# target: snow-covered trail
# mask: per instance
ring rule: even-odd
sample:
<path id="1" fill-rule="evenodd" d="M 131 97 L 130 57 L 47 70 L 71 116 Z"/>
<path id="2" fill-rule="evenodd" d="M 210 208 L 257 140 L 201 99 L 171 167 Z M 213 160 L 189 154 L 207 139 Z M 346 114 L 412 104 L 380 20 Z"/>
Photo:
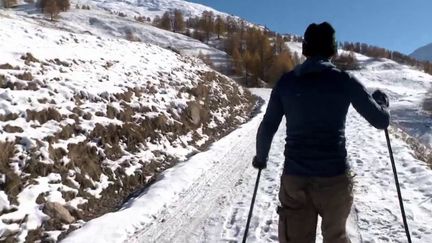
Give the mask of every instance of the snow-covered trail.
<path id="1" fill-rule="evenodd" d="M 143 194 L 126 205 L 123 210 L 101 218 L 74 233 L 68 238 L 67 242 L 147 242 L 241 242 L 257 173 L 249 164 L 255 152 L 255 134 L 263 113 L 216 143 L 207 151 L 194 156 L 187 162 L 180 164 L 164 174 L 164 178 L 154 184 Z M 350 163 L 355 174 L 355 199 L 348 225 L 348 231 L 353 243 L 360 242 L 380 243 L 389 242 L 406 242 L 392 172 L 389 161 L 384 132 L 373 128 L 352 109 L 347 120 L 347 143 Z M 412 152 L 407 144 L 401 140 L 391 136 L 409 223 L 414 243 L 432 243 L 432 172 L 424 163 L 413 158 Z M 268 167 L 262 174 L 250 229 L 248 242 L 277 242 L 277 228 L 278 216 L 275 210 L 278 203 L 279 179 L 282 167 L 285 127 L 283 123 L 275 136 L 270 154 Z M 268 100 L 269 90 L 255 89 L 254 93 Z M 323 241 L 318 228 L 317 242 Z"/>

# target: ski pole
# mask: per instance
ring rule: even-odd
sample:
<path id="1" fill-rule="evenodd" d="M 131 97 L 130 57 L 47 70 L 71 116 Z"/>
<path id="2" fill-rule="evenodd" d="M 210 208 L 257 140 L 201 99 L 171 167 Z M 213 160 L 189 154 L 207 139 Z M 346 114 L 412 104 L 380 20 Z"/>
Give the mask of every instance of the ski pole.
<path id="1" fill-rule="evenodd" d="M 385 129 L 385 134 L 387 142 L 391 162 L 397 190 L 401 212 L 405 229 L 406 234 L 408 241 L 408 243 L 412 243 L 411 239 L 407 221 L 404 208 L 403 201 L 400 188 L 396 167 L 395 163 L 391 146 L 389 134 L 387 129 Z"/>
<path id="2" fill-rule="evenodd" d="M 246 226 L 244 234 L 242 243 L 246 243 L 247 236 L 251 218 L 252 216 L 253 209 L 257 192 L 259 182 L 261 173 L 261 169 L 259 169 L 256 181 L 253 195 L 251 203 L 249 212 Z"/>

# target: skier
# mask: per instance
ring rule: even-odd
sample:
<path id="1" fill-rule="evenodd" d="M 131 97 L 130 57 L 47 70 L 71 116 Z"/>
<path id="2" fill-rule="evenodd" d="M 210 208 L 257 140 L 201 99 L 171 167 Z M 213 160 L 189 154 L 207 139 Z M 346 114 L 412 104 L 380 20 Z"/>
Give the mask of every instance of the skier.
<path id="1" fill-rule="evenodd" d="M 345 147 L 345 125 L 347 112 L 350 104 L 373 126 L 378 129 L 388 128 L 390 116 L 388 111 L 389 103 L 387 95 L 378 89 L 371 96 L 357 79 L 349 74 L 336 68 L 329 59 L 337 53 L 337 46 L 335 38 L 335 31 L 329 23 L 324 22 L 320 24 L 312 24 L 305 30 L 302 53 L 308 59 L 302 64 L 297 66 L 294 70 L 283 75 L 273 88 L 266 112 L 257 132 L 256 145 L 256 154 L 252 163 L 255 168 L 260 169 L 266 168 L 268 155 L 273 137 L 284 115 L 286 119 L 286 131 L 285 160 L 279 195 L 281 205 L 278 209 L 279 217 L 279 241 L 283 243 L 315 243 L 318 214 L 323 218 L 321 226 L 324 243 L 346 243 L 350 242 L 346 232 L 346 222 L 350 212 L 353 200 L 352 189 L 352 179 L 347 162 L 347 151 Z"/>

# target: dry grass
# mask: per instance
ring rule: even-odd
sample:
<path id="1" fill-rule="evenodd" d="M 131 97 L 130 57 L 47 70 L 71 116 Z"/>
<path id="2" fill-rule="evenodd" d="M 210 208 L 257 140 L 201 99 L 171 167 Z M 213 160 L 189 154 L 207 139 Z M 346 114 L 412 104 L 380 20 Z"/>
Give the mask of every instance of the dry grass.
<path id="1" fill-rule="evenodd" d="M 18 79 L 26 81 L 32 81 L 34 79 L 33 75 L 29 72 L 23 72 L 25 73 L 15 75 Z"/>
<path id="2" fill-rule="evenodd" d="M 422 144 L 419 140 L 414 137 L 410 136 L 409 134 L 398 128 L 392 128 L 391 131 L 396 137 L 400 138 L 408 144 L 413 151 L 416 159 L 426 162 L 428 166 L 432 169 L 432 150 L 426 146 Z"/>
<path id="3" fill-rule="evenodd" d="M 21 59 L 24 60 L 26 65 L 31 65 L 29 64 L 33 62 L 37 63 L 41 62 L 30 53 L 26 53 L 25 55 L 21 56 Z"/>
<path id="4" fill-rule="evenodd" d="M 0 116 L 0 121 L 4 121 L 2 122 L 16 120 L 19 116 L 18 114 L 14 113 L 7 113 L 9 114 L 1 115 Z"/>
<path id="5" fill-rule="evenodd" d="M 9 165 L 11 159 L 15 154 L 16 150 L 15 149 L 15 142 L 11 142 L 5 141 L 7 142 L 0 142 L 0 173 L 5 175 L 5 182 L 2 187 L 9 199 L 13 203 L 17 203 L 17 196 L 19 192 L 23 189 L 23 185 L 20 177 L 14 173 L 13 169 Z"/>
<path id="6" fill-rule="evenodd" d="M 0 157 L 0 171 L 3 173 L 7 173 L 9 169 L 9 165 L 10 159 L 14 156 L 15 152 L 15 142 L 11 142 L 5 141 L 7 142 L 0 142 L 0 152 L 1 150 Z"/>
<path id="7" fill-rule="evenodd" d="M 49 108 L 40 111 L 26 110 L 27 114 L 26 121 L 28 122 L 32 120 L 36 120 L 39 121 L 40 124 L 43 124 L 50 120 L 61 121 L 62 119 L 62 115 L 54 108 Z"/>
<path id="8" fill-rule="evenodd" d="M 23 131 L 23 129 L 21 127 L 9 125 L 7 125 L 3 127 L 3 129 L 5 132 L 12 133 L 22 133 Z"/>
<path id="9" fill-rule="evenodd" d="M 6 64 L 0 64 L 0 69 L 6 69 L 15 70 L 19 70 L 19 67 L 14 67 L 10 64 L 8 63 L 4 63 Z"/>
<path id="10" fill-rule="evenodd" d="M 102 164 L 103 158 L 98 152 L 96 147 L 92 147 L 87 144 L 87 142 L 81 142 L 77 144 L 68 144 L 68 152 L 69 150 L 68 157 L 72 160 L 67 166 L 71 169 L 76 168 L 80 168 L 82 174 L 86 174 L 90 176 L 94 180 L 99 180 L 102 173 Z"/>

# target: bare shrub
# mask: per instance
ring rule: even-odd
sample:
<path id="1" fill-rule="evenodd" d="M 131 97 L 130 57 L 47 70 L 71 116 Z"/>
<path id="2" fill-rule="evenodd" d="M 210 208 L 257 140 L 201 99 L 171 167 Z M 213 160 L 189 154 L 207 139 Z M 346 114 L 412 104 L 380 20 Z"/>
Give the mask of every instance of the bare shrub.
<path id="1" fill-rule="evenodd" d="M 18 114 L 14 113 L 6 113 L 8 114 L 0 115 L 0 121 L 4 121 L 3 122 L 7 121 L 16 120 L 19 116 Z"/>
<path id="2" fill-rule="evenodd" d="M 9 165 L 11 159 L 15 154 L 16 150 L 15 149 L 15 142 L 5 141 L 7 142 L 0 142 L 0 173 L 5 175 L 5 182 L 1 185 L 3 190 L 5 191 L 8 196 L 9 200 L 13 203 L 17 203 L 17 194 L 21 191 L 23 186 L 20 177 L 14 173 L 13 169 Z"/>
<path id="3" fill-rule="evenodd" d="M 15 142 L 11 142 L 5 141 L 7 142 L 0 142 L 0 152 L 1 150 L 0 157 L 0 170 L 2 173 L 6 173 L 9 169 L 8 166 L 10 159 L 14 156 L 15 152 Z"/>
<path id="4" fill-rule="evenodd" d="M 99 180 L 102 173 L 102 165 L 103 157 L 98 154 L 96 147 L 89 146 L 86 142 L 81 142 L 77 144 L 68 144 L 68 152 L 69 150 L 68 156 L 71 161 L 67 166 L 71 169 L 75 167 L 80 168 L 82 174 L 86 174 L 90 176 L 94 180 Z"/>
<path id="5" fill-rule="evenodd" d="M 30 53 L 26 53 L 25 55 L 21 56 L 21 59 L 25 61 L 26 64 L 33 62 L 39 63 L 41 62 Z"/>
<path id="6" fill-rule="evenodd" d="M 50 158 L 56 162 L 62 161 L 60 160 L 64 158 L 63 157 L 67 155 L 67 152 L 62 148 L 53 148 L 51 145 L 49 148 L 49 154 Z"/>
<path id="7" fill-rule="evenodd" d="M 30 81 L 34 80 L 33 79 L 33 75 L 29 72 L 25 72 L 21 74 L 17 74 L 16 77 L 21 80 Z"/>
<path id="8" fill-rule="evenodd" d="M 61 121 L 62 117 L 62 115 L 54 108 L 49 108 L 39 111 L 35 111 L 27 109 L 26 113 L 27 113 L 26 121 L 28 122 L 32 120 L 36 120 L 39 121 L 40 124 L 43 124 L 50 120 Z"/>
<path id="9" fill-rule="evenodd" d="M 0 64 L 0 69 L 15 69 L 11 64 L 7 63 L 3 64 Z"/>
<path id="10" fill-rule="evenodd" d="M 4 126 L 4 128 L 3 128 L 5 132 L 12 133 L 22 133 L 23 131 L 24 130 L 20 127 L 16 126 L 12 126 L 8 124 L 9 125 Z"/>
<path id="11" fill-rule="evenodd" d="M 126 33 L 126 38 L 128 41 L 135 42 L 140 42 L 141 40 L 137 35 L 136 37 L 136 33 L 135 35 L 132 30 L 127 30 Z"/>
<path id="12" fill-rule="evenodd" d="M 350 52 L 349 54 L 344 54 L 336 55 L 332 60 L 332 61 L 339 69 L 344 70 L 357 70 L 360 68 L 357 60 L 355 57 L 354 53 Z"/>

